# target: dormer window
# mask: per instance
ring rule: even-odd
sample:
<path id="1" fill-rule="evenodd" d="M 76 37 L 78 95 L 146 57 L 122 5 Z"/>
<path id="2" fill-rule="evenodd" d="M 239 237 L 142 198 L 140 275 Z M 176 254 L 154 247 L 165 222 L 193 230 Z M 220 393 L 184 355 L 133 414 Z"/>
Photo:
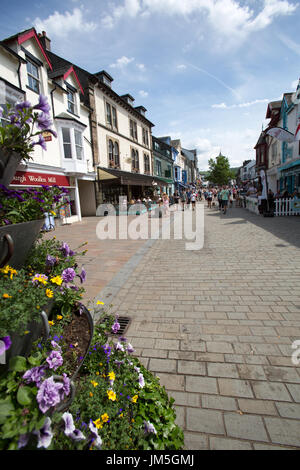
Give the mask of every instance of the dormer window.
<path id="1" fill-rule="evenodd" d="M 29 88 L 37 93 L 40 93 L 40 83 L 38 67 L 35 63 L 31 61 L 27 58 L 27 62 L 26 66 L 27 66 L 28 86 Z"/>

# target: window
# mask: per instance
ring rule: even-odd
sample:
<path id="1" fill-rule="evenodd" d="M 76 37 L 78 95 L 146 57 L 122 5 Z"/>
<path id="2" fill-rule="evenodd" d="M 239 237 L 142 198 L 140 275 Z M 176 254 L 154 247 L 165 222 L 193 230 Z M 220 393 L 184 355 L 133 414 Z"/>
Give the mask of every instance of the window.
<path id="1" fill-rule="evenodd" d="M 144 154 L 144 173 L 150 173 L 150 158 L 148 154 Z"/>
<path id="2" fill-rule="evenodd" d="M 67 107 L 68 111 L 74 114 L 76 114 L 76 102 L 75 93 L 69 89 L 67 91 Z"/>
<path id="3" fill-rule="evenodd" d="M 132 150 L 132 171 L 138 172 L 139 170 L 139 154 L 137 150 L 133 149 Z"/>
<path id="4" fill-rule="evenodd" d="M 29 88 L 37 93 L 41 92 L 40 91 L 40 82 L 39 77 L 38 66 L 32 62 L 27 58 L 27 62 L 26 67 L 27 65 L 28 84 Z"/>
<path id="5" fill-rule="evenodd" d="M 65 159 L 74 159 L 82 161 L 84 158 L 82 132 L 81 130 L 75 129 L 72 127 L 62 127 L 62 136 L 64 156 Z"/>
<path id="6" fill-rule="evenodd" d="M 117 121 L 117 112 L 115 107 L 110 104 L 111 103 L 106 102 L 106 123 L 110 126 L 116 129 L 117 129 L 118 126 Z"/>
<path id="7" fill-rule="evenodd" d="M 162 169 L 161 162 L 160 160 L 156 160 L 156 174 L 159 176 L 163 175 L 162 174 Z"/>
<path id="8" fill-rule="evenodd" d="M 82 137 L 82 133 L 77 130 L 74 130 L 75 142 L 76 153 L 76 157 L 78 160 L 82 160 L 83 158 L 83 152 Z"/>
<path id="9" fill-rule="evenodd" d="M 64 157 L 67 158 L 72 158 L 72 154 L 71 141 L 70 129 L 68 128 L 62 128 L 63 143 L 64 151 Z"/>
<path id="10" fill-rule="evenodd" d="M 277 158 L 277 144 L 275 141 L 272 145 L 272 163 L 276 163 L 275 162 Z"/>
<path id="11" fill-rule="evenodd" d="M 165 177 L 167 178 L 171 178 L 171 165 L 167 165 L 167 169 L 165 171 Z"/>
<path id="12" fill-rule="evenodd" d="M 112 118 L 111 111 L 111 107 L 109 103 L 106 103 L 106 118 L 107 124 L 112 125 Z"/>
<path id="13" fill-rule="evenodd" d="M 111 166 L 115 165 L 114 164 L 113 148 L 113 144 L 112 140 L 109 140 L 108 145 L 109 164 Z"/>
<path id="14" fill-rule="evenodd" d="M 112 119 L 113 127 L 115 128 L 119 127 L 117 125 L 117 115 L 116 108 L 112 106 Z"/>
<path id="15" fill-rule="evenodd" d="M 137 123 L 134 121 L 130 119 L 130 136 L 133 138 L 131 139 L 137 140 Z"/>
<path id="16" fill-rule="evenodd" d="M 179 168 L 177 167 L 174 168 L 174 172 L 175 180 L 178 181 L 179 179 Z"/>
<path id="17" fill-rule="evenodd" d="M 143 144 L 148 147 L 149 146 L 148 131 L 147 129 L 143 128 L 142 127 L 142 132 Z"/>
<path id="18" fill-rule="evenodd" d="M 115 166 L 119 167 L 120 163 L 119 154 L 119 146 L 118 142 L 114 142 L 114 160 Z"/>

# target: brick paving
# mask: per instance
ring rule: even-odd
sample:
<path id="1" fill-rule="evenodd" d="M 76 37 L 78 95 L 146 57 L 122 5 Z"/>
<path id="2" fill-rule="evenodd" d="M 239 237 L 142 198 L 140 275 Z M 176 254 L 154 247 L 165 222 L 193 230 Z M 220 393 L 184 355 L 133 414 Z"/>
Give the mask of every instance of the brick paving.
<path id="1" fill-rule="evenodd" d="M 160 377 L 161 383 L 175 400 L 178 424 L 185 430 L 185 449 L 300 449 L 300 367 L 293 364 L 291 358 L 293 340 L 300 340 L 300 217 L 264 218 L 238 208 L 232 208 L 226 216 L 213 209 L 205 209 L 205 246 L 200 251 L 186 251 L 184 240 L 158 240 L 152 243 L 127 241 L 128 261 L 122 259 L 123 264 L 120 272 L 102 288 L 101 280 L 97 286 L 105 302 L 112 302 L 117 313 L 132 320 L 126 335 L 136 349 L 135 353 L 147 367 Z M 98 260 L 96 249 L 91 256 L 96 258 L 86 265 L 87 270 L 99 264 L 100 273 L 102 251 Z M 142 249 L 143 253 L 126 271 L 123 267 L 130 263 L 130 255 Z M 122 282 L 114 283 L 114 279 L 121 273 Z M 88 226 L 84 236 L 88 236 Z"/>

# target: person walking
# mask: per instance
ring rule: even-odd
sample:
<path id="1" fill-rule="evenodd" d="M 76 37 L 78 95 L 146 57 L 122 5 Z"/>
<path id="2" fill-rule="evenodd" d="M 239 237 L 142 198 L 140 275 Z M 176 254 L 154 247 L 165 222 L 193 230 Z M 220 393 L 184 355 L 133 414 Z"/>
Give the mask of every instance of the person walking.
<path id="1" fill-rule="evenodd" d="M 192 208 L 193 212 L 195 210 L 197 195 L 198 194 L 194 191 L 193 193 L 192 191 L 191 198 Z"/>
<path id="2" fill-rule="evenodd" d="M 230 192 L 227 186 L 225 184 L 221 192 L 222 205 L 223 213 L 226 214 L 228 206 L 229 194 Z"/>
<path id="3" fill-rule="evenodd" d="M 206 207 L 211 208 L 212 206 L 212 194 L 211 190 L 208 190 L 207 195 L 207 200 L 208 206 Z"/>
<path id="4" fill-rule="evenodd" d="M 185 206 L 187 199 L 186 191 L 184 189 L 181 195 L 181 199 L 182 209 L 184 212 Z"/>

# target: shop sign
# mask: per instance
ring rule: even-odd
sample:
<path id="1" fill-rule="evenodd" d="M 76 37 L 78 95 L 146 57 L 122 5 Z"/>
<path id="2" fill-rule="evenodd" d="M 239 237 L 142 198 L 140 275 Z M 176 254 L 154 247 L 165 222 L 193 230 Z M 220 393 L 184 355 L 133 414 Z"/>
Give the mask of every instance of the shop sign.
<path id="1" fill-rule="evenodd" d="M 52 141 L 52 134 L 50 132 L 46 131 L 42 132 L 42 135 L 44 139 L 47 143 L 47 141 Z"/>
<path id="2" fill-rule="evenodd" d="M 35 186 L 45 185 L 52 186 L 54 185 L 68 187 L 70 186 L 69 178 L 64 175 L 60 175 L 40 173 L 29 172 L 17 171 L 13 179 L 10 184 L 12 185 Z"/>

